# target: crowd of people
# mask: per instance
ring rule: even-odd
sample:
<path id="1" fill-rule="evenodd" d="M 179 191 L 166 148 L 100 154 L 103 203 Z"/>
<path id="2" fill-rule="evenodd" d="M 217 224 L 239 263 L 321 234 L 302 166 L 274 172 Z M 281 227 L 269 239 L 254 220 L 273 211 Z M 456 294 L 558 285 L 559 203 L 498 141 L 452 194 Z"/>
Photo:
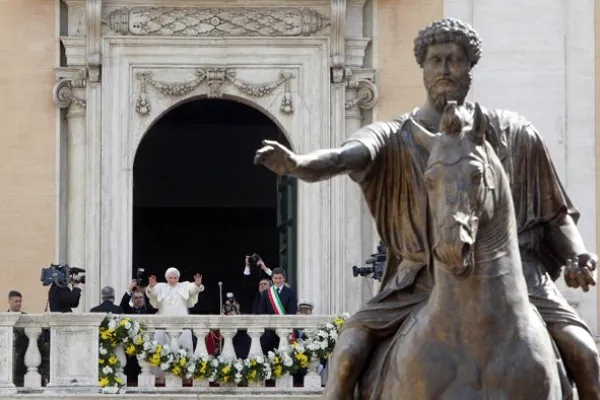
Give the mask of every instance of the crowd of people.
<path id="1" fill-rule="evenodd" d="M 165 282 L 158 282 L 156 275 L 149 275 L 147 285 L 142 285 L 139 279 L 133 279 L 117 305 L 115 289 L 109 286 L 101 289 L 101 303 L 90 309 L 90 312 L 121 314 L 154 314 L 168 316 L 181 316 L 188 315 L 190 309 L 194 307 L 204 289 L 202 282 L 202 275 L 196 274 L 193 281 L 180 281 L 181 276 L 180 271 L 175 268 L 168 268 L 165 273 Z M 312 315 L 313 305 L 310 301 L 298 301 L 296 293 L 287 282 L 285 271 L 280 268 L 269 269 L 262 259 L 252 265 L 246 255 L 243 273 L 244 278 L 251 277 L 258 280 L 258 288 L 252 299 L 251 313 L 257 315 Z M 51 284 L 46 311 L 55 312 L 70 312 L 79 305 L 81 291 L 78 283 L 73 282 L 68 285 Z M 234 349 L 238 358 L 246 358 L 250 350 L 251 340 L 245 329 L 240 329 L 233 339 Z M 242 308 L 234 293 L 228 292 L 222 306 L 221 314 L 228 316 L 242 314 Z M 266 329 L 261 338 L 261 346 L 264 354 L 279 347 L 280 339 L 273 330 Z M 209 354 L 219 354 L 223 345 L 219 330 L 214 330 L 204 339 Z M 178 341 L 181 347 L 193 354 L 198 339 L 189 328 L 181 333 Z M 135 385 L 141 369 L 135 356 L 129 357 L 125 369 L 129 384 Z M 22 312 L 22 295 L 16 291 L 11 291 L 8 296 L 9 312 Z M 306 339 L 306 332 L 298 328 L 287 340 Z M 159 343 L 164 343 L 166 339 L 165 331 L 157 330 L 154 337 Z M 301 384 L 305 370 L 293 377 L 296 384 Z M 159 381 L 163 379 L 162 371 L 158 370 L 154 371 Z"/>

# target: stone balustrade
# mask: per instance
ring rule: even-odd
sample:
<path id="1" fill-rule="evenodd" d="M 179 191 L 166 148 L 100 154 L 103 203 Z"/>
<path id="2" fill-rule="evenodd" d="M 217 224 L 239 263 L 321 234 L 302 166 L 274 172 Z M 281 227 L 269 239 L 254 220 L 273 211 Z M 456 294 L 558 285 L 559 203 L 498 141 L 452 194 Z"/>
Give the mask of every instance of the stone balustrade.
<path id="1" fill-rule="evenodd" d="M 85 398 L 99 393 L 99 327 L 106 314 L 64 314 L 58 313 L 32 314 L 0 313 L 0 346 L 3 356 L 0 360 L 0 398 L 43 397 L 75 396 Z M 234 346 L 234 337 L 238 331 L 247 333 L 249 337 L 249 356 L 263 354 L 260 339 L 266 329 L 273 330 L 281 338 L 288 338 L 294 329 L 303 329 L 309 333 L 332 321 L 333 316 L 245 316 L 192 315 L 181 317 L 167 317 L 151 315 L 127 315 L 146 327 L 146 333 L 151 336 L 160 330 L 165 332 L 166 342 L 177 349 L 180 333 L 186 329 L 191 329 L 197 341 L 193 354 L 197 356 L 209 353 L 204 339 L 218 332 L 221 339 L 221 356 L 231 359 L 238 358 Z M 202 398 L 227 395 L 233 398 L 247 398 L 251 397 L 301 399 L 316 398 L 322 391 L 323 378 L 317 373 L 316 365 L 311 365 L 304 376 L 302 387 L 294 387 L 291 376 L 283 376 L 270 386 L 263 384 L 250 384 L 246 387 L 230 384 L 220 386 L 204 381 L 194 381 L 184 386 L 183 379 L 167 374 L 164 384 L 157 381 L 150 365 L 140 359 L 139 363 L 142 370 L 135 387 L 126 387 L 127 395 L 137 397 L 165 394 L 196 398 L 202 392 Z M 13 381 L 13 367 L 18 360 L 10 349 L 14 349 L 14 338 L 18 335 L 28 337 L 28 344 L 22 360 L 27 370 L 18 387 Z M 49 371 L 48 382 L 44 382 L 40 369 L 43 360 L 38 343 L 46 343 L 49 337 Z M 283 349 L 290 345 L 288 340 L 279 340 L 279 348 Z M 119 358 L 123 365 L 126 361 L 124 354 Z M 42 333 L 45 340 L 40 340 Z"/>

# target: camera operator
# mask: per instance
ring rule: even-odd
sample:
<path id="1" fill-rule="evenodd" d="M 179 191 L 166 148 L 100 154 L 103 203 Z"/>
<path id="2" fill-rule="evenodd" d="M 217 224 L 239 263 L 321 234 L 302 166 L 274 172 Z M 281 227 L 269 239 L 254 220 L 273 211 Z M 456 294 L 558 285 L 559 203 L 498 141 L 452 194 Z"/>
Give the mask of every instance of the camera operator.
<path id="1" fill-rule="evenodd" d="M 256 287 L 259 282 L 263 280 L 270 281 L 272 272 L 258 254 L 255 253 L 250 256 L 246 255 L 245 258 L 245 265 L 243 273 L 244 288 L 240 293 L 240 297 L 239 297 L 242 308 L 241 310 L 243 314 L 255 314 L 258 305 L 254 306 L 256 293 Z"/>
<path id="2" fill-rule="evenodd" d="M 72 312 L 72 308 L 76 308 L 78 307 L 81 294 L 81 289 L 79 288 L 80 282 L 76 280 L 72 280 L 71 282 L 62 284 L 59 282 L 52 283 L 49 290 L 48 299 L 48 305 L 51 312 L 60 312 L 65 313 Z"/>
<path id="3" fill-rule="evenodd" d="M 140 286 L 137 279 L 131 281 L 128 289 L 123 296 L 121 300 L 120 306 L 125 314 L 154 314 L 158 311 L 151 306 L 148 298 L 145 293 L 145 288 Z"/>

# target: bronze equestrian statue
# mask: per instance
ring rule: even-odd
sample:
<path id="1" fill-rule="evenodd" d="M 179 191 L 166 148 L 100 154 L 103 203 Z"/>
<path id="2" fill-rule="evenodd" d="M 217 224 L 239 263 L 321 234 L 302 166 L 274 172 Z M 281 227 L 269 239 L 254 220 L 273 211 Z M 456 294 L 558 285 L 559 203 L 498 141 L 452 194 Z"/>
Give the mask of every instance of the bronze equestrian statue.
<path id="1" fill-rule="evenodd" d="M 472 124 L 468 128 L 452 100 L 446 108 L 440 127 L 442 134 L 432 135 L 427 147 L 430 153 L 423 180 L 428 195 L 433 267 L 436 283 L 426 304 L 415 309 L 384 353 L 376 353 L 373 363 L 385 362 L 378 389 L 371 386 L 378 368 L 368 369 L 362 378 L 362 398 L 406 400 L 437 399 L 544 399 L 559 400 L 563 398 L 554 349 L 541 318 L 529 302 L 518 245 L 517 226 L 509 182 L 499 159 L 485 138 L 488 123 L 480 108 L 476 104 Z M 572 394 L 567 381 L 565 392 Z"/>
<path id="2" fill-rule="evenodd" d="M 383 387 L 381 380 L 386 376 L 386 361 L 370 360 L 377 349 L 394 345 L 392 338 L 410 327 L 415 310 L 426 305 L 434 285 L 431 231 L 427 229 L 430 219 L 427 190 L 423 180 L 429 157 L 430 132 L 438 132 L 443 112 L 449 101 L 457 101 L 460 112 L 471 118 L 475 107 L 465 101 L 471 82 L 471 71 L 481 57 L 481 40 L 472 27 L 456 19 L 447 18 L 434 22 L 418 33 L 414 46 L 416 61 L 422 69 L 427 98 L 421 107 L 390 122 L 375 123 L 357 130 L 340 148 L 319 150 L 299 156 L 276 142 L 266 141 L 254 159 L 280 175 L 287 174 L 312 183 L 344 173 L 359 184 L 376 224 L 379 235 L 387 247 L 387 262 L 380 292 L 348 320 L 338 338 L 332 359 L 329 380 L 324 397 L 333 400 L 344 400 L 354 395 L 359 379 L 367 373 L 373 376 L 372 388 Z M 577 388 L 580 399 L 600 399 L 600 362 L 595 343 L 585 322 L 568 304 L 554 284 L 563 269 L 567 286 L 588 291 L 595 282 L 596 255 L 587 251 L 576 225 L 579 213 L 564 190 L 544 142 L 532 124 L 516 113 L 482 108 L 487 120 L 486 139 L 501 162 L 511 186 L 521 260 L 530 300 L 542 317 L 564 360 L 565 365 Z M 384 399 L 373 393 L 371 399 Z"/>

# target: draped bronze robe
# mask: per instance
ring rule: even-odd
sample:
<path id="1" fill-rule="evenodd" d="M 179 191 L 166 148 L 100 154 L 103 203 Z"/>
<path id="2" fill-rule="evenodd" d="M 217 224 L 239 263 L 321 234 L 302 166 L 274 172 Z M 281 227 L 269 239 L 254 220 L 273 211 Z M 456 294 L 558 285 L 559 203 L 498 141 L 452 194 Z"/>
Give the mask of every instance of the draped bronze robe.
<path id="1" fill-rule="evenodd" d="M 412 114 L 406 114 L 391 122 L 371 124 L 356 132 L 348 141 L 357 141 L 368 147 L 372 160 L 365 171 L 351 176 L 360 186 L 371 213 L 374 217 L 379 235 L 387 246 L 388 258 L 380 292 L 347 322 L 346 327 L 361 327 L 370 331 L 380 340 L 396 334 L 401 326 L 403 332 L 411 327 L 410 316 L 415 307 L 426 302 L 434 282 L 428 233 L 427 195 L 422 179 L 429 153 L 423 146 L 422 133 L 414 124 Z M 564 260 L 561 255 L 553 254 L 544 241 L 545 226 L 569 213 L 577 223 L 579 214 L 564 190 L 547 149 L 540 136 L 529 122 L 515 113 L 503 110 L 483 110 L 489 119 L 488 140 L 501 160 L 510 180 L 519 234 L 519 244 L 531 302 L 536 306 L 546 323 L 558 323 L 575 324 L 589 330 L 581 318 L 567 303 L 554 284 L 554 280 L 558 277 Z"/>

